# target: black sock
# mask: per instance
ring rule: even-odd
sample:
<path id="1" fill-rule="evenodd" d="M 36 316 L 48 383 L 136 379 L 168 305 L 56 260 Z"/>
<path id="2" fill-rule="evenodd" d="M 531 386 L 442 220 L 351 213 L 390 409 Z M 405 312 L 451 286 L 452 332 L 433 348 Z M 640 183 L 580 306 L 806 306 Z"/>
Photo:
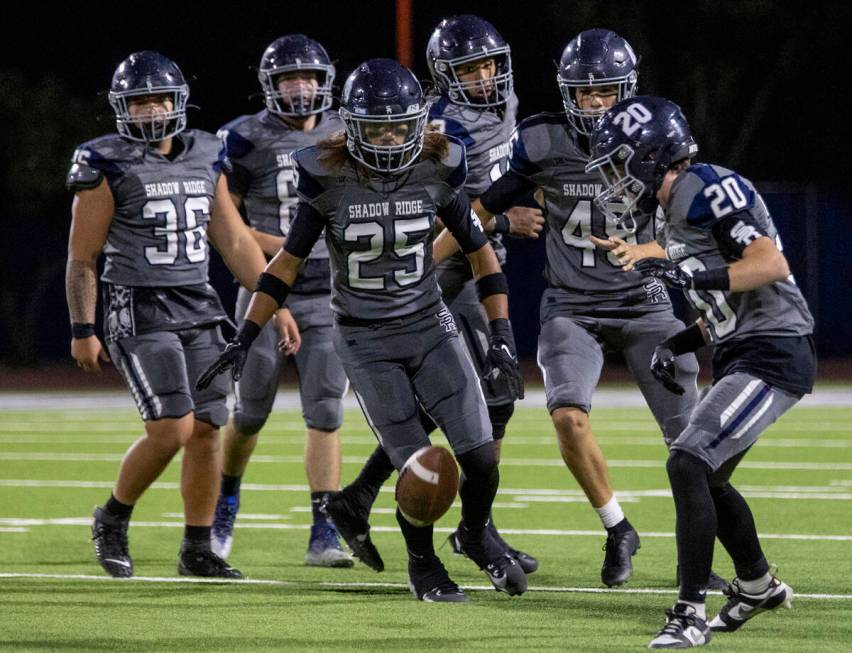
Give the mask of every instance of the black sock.
<path id="1" fill-rule="evenodd" d="M 211 526 L 192 526 L 187 524 L 185 526 L 184 541 L 194 549 L 203 549 L 210 550 Z"/>
<path id="2" fill-rule="evenodd" d="M 493 443 L 490 442 L 473 450 L 457 456 L 458 461 L 462 469 L 462 480 L 460 484 L 459 491 L 462 507 L 462 522 L 469 532 L 477 537 L 486 526 L 499 483 L 499 473 Z"/>
<path id="3" fill-rule="evenodd" d="M 405 540 L 410 559 L 415 560 L 431 557 L 435 555 L 433 537 L 433 526 L 418 527 L 411 524 L 401 513 L 398 508 L 395 515 Z"/>
<path id="4" fill-rule="evenodd" d="M 314 525 L 324 524 L 328 523 L 328 517 L 320 511 L 320 507 L 328 492 L 312 492 L 310 496 L 311 500 L 312 516 Z"/>
<path id="5" fill-rule="evenodd" d="M 680 581 L 679 599 L 693 602 L 705 602 L 706 589 L 711 568 L 717 528 L 716 510 L 710 490 L 708 477 L 709 467 L 699 459 L 687 453 L 676 450 L 671 452 L 666 466 L 673 494 L 676 512 L 676 533 Z"/>
<path id="6" fill-rule="evenodd" d="M 744 580 L 756 580 L 769 571 L 769 566 L 762 551 L 752 513 L 747 503 L 740 493 L 730 483 L 723 486 L 710 489 L 716 510 L 718 522 L 717 536 L 734 562 L 737 576 Z"/>
<path id="7" fill-rule="evenodd" d="M 392 474 L 394 468 L 388 456 L 382 447 L 378 446 L 369 457 L 356 479 L 345 488 L 346 492 L 350 492 L 364 505 L 369 508 L 375 501 L 381 487 Z"/>
<path id="8" fill-rule="evenodd" d="M 628 531 L 633 530 L 632 525 L 626 517 L 612 527 L 606 529 L 609 534 L 619 534 Z"/>
<path id="9" fill-rule="evenodd" d="M 117 500 L 111 492 L 110 498 L 104 506 L 104 510 L 111 515 L 121 520 L 126 521 L 130 519 L 134 506 L 122 503 Z"/>
<path id="10" fill-rule="evenodd" d="M 242 475 L 227 475 L 223 473 L 221 479 L 221 494 L 224 496 L 234 496 L 238 494 L 240 490 Z"/>

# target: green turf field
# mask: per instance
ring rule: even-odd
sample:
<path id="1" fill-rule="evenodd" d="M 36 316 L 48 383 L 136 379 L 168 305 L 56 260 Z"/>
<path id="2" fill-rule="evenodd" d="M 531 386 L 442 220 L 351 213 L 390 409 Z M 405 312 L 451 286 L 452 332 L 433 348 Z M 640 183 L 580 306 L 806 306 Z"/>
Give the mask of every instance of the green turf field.
<path id="1" fill-rule="evenodd" d="M 182 528 L 177 461 L 138 504 L 129 533 L 138 578 L 132 582 L 107 579 L 95 561 L 89 530 L 91 508 L 107 498 L 122 454 L 142 428 L 133 410 L 7 410 L 0 417 L 0 650 L 52 649 L 65 651 L 162 650 L 510 650 L 639 651 L 646 646 L 675 597 L 674 515 L 664 470 L 665 450 L 647 409 L 597 408 L 592 422 L 611 465 L 612 478 L 626 512 L 643 537 L 633 579 L 624 590 L 603 591 L 598 577 L 604 538 L 598 520 L 559 459 L 548 416 L 542 408 L 518 408 L 505 441 L 495 520 L 508 541 L 540 558 L 542 568 L 530 578 L 530 592 L 512 599 L 485 587 L 487 580 L 468 560 L 452 555 L 447 546 L 439 552 L 456 582 L 472 589 L 466 606 L 416 603 L 406 588 L 404 548 L 393 515 L 392 485 L 381 495 L 373 516 L 374 537 L 388 568 L 380 575 L 357 563 L 354 569 L 320 570 L 302 566 L 311 516 L 301 459 L 303 429 L 298 411 L 278 412 L 266 428 L 244 482 L 241 514 L 230 561 L 251 579 L 241 583 L 177 582 L 176 559 Z M 852 651 L 852 408 L 799 408 L 775 425 L 747 457 L 734 479 L 753 507 L 767 555 L 798 594 L 793 609 L 760 616 L 737 633 L 716 635 L 708 651 Z M 344 427 L 344 482 L 351 480 L 375 442 L 360 413 L 348 411 Z M 437 545 L 459 518 L 457 505 L 437 526 Z M 720 548 L 713 568 L 728 577 L 733 569 Z M 712 614 L 723 600 L 714 594 L 707 607 Z"/>

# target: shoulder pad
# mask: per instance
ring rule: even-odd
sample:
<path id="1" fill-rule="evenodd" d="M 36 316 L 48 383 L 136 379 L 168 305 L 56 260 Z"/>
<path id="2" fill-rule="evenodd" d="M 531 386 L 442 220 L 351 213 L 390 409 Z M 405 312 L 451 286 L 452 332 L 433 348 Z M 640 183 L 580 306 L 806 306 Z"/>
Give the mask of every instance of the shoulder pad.
<path id="1" fill-rule="evenodd" d="M 117 179 L 124 174 L 120 162 L 132 160 L 134 156 L 129 145 L 119 137 L 111 135 L 90 141 L 79 146 L 75 151 L 72 157 L 72 164 L 66 179 L 66 187 L 70 190 L 76 191 L 97 187 L 105 176 L 110 181 Z"/>
<path id="2" fill-rule="evenodd" d="M 446 135 L 448 143 L 448 152 L 441 162 L 446 171 L 445 182 L 454 189 L 458 189 L 462 187 L 467 177 L 467 167 L 465 146 L 461 140 L 451 135 Z"/>
<path id="3" fill-rule="evenodd" d="M 192 147 L 197 152 L 208 161 L 212 161 L 211 166 L 214 171 L 218 173 L 225 171 L 229 171 L 231 167 L 224 145 L 218 136 L 203 130 L 186 130 L 177 137 L 179 138 L 183 137 L 188 141 L 187 145 Z"/>
<path id="4" fill-rule="evenodd" d="M 755 193 L 749 184 L 735 172 L 719 167 L 706 164 L 694 164 L 685 171 L 684 177 L 677 181 L 677 186 L 672 189 L 675 200 L 674 205 L 684 212 L 688 223 L 698 227 L 709 228 L 720 219 L 737 212 L 750 209 L 755 204 Z"/>
<path id="5" fill-rule="evenodd" d="M 251 151 L 255 146 L 248 138 L 241 133 L 241 129 L 252 116 L 244 115 L 228 123 L 218 130 L 217 135 L 223 142 L 226 150 L 227 156 L 231 159 L 235 159 L 243 157 Z"/>
<path id="6" fill-rule="evenodd" d="M 447 106 L 451 106 L 447 98 L 442 97 L 439 101 L 431 105 L 428 118 L 430 127 L 431 127 L 447 135 L 458 139 L 467 147 L 471 147 L 475 142 L 467 128 L 459 121 L 446 115 Z"/>
<path id="7" fill-rule="evenodd" d="M 293 152 L 291 159 L 294 165 L 294 170 L 296 177 L 296 191 L 299 197 L 309 202 L 319 197 L 326 190 L 321 180 L 325 175 L 317 158 L 318 150 L 317 146 L 310 146 Z"/>

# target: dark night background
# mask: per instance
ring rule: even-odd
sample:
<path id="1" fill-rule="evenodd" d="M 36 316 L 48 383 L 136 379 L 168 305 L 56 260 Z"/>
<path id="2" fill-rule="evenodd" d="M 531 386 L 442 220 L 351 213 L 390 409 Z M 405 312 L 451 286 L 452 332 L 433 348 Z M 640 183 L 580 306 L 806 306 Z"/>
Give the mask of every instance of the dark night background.
<path id="1" fill-rule="evenodd" d="M 632 2 L 458 2 L 413 0 L 414 69 L 423 80 L 428 76 L 423 55 L 430 32 L 443 16 L 475 12 L 491 21 L 511 45 L 521 117 L 561 107 L 553 65 L 567 41 L 584 28 L 607 27 L 627 38 L 641 57 L 639 91 L 666 96 L 682 105 L 701 148 L 700 160 L 724 164 L 758 183 L 774 215 L 797 279 L 817 316 L 819 349 L 823 357 L 852 356 L 852 275 L 846 253 L 852 240 L 851 203 L 848 192 L 852 146 L 849 111 L 850 57 L 848 43 L 852 25 L 844 2 Z M 221 4 L 77 3 L 61 6 L 33 3 L 16 6 L 17 19 L 7 12 L 0 62 L 0 182 L 3 198 L 0 223 L 0 364 L 31 367 L 67 358 L 69 331 L 63 284 L 71 196 L 62 185 L 75 145 L 115 128 L 105 95 L 114 67 L 131 51 L 154 48 L 175 59 L 190 80 L 191 102 L 201 109 L 190 113 L 189 126 L 213 131 L 230 119 L 262 108 L 254 67 L 267 43 L 285 33 L 302 32 L 322 42 L 336 63 L 338 84 L 364 58 L 395 55 L 395 14 L 392 0 L 372 2 L 230 3 Z M 533 356 L 537 331 L 537 299 L 541 288 L 542 242 L 512 241 L 508 271 L 513 291 L 512 309 L 522 355 Z M 228 275 L 217 272 L 214 281 L 227 297 L 234 291 Z"/>

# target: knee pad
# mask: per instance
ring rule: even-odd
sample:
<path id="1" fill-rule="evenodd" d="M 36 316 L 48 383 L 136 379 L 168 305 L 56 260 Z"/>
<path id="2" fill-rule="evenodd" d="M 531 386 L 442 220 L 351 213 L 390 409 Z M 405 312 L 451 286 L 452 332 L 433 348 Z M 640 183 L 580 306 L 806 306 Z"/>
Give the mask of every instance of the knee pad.
<path id="1" fill-rule="evenodd" d="M 263 427 L 267 421 L 268 415 L 262 417 L 249 415 L 241 411 L 236 411 L 233 416 L 234 424 L 236 430 L 239 435 L 250 436 L 257 434 Z"/>
<path id="2" fill-rule="evenodd" d="M 330 432 L 338 430 L 342 424 L 343 408 L 341 399 L 336 397 L 327 397 L 311 402 L 311 404 L 303 407 L 303 415 L 305 423 L 308 428 Z"/>
<path id="3" fill-rule="evenodd" d="M 468 479 L 479 478 L 488 478 L 493 474 L 497 473 L 497 462 L 495 448 L 492 442 L 488 442 L 476 448 L 463 454 L 458 454 L 457 459 L 461 467 L 463 476 Z"/>
<path id="4" fill-rule="evenodd" d="M 679 450 L 672 450 L 666 463 L 666 469 L 669 476 L 670 480 L 694 478 L 702 474 L 709 477 L 710 469 L 707 464 L 698 458 L 687 452 Z"/>
<path id="5" fill-rule="evenodd" d="M 494 440 L 501 440 L 505 435 L 506 425 L 512 416 L 515 408 L 514 402 L 487 406 L 490 421 L 492 426 L 492 432 Z"/>

